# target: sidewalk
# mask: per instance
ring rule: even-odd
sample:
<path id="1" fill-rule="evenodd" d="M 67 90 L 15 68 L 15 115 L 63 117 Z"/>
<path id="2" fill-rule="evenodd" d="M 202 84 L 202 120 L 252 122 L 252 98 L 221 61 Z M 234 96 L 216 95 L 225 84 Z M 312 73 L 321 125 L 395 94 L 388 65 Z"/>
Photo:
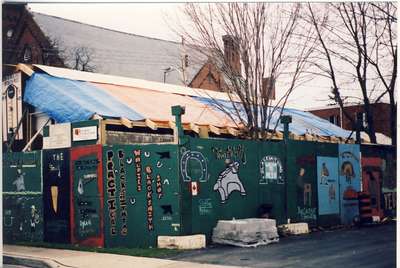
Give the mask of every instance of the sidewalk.
<path id="1" fill-rule="evenodd" d="M 8 256 L 20 260 L 26 260 L 27 265 L 31 260 L 42 262 L 42 267 L 75 268 L 117 268 L 121 267 L 126 268 L 207 268 L 228 268 L 233 266 L 224 266 L 186 262 L 152 258 L 127 256 L 123 255 L 78 251 L 70 250 L 52 249 L 35 247 L 31 247 L 8 245 L 3 245 L 3 256 Z"/>

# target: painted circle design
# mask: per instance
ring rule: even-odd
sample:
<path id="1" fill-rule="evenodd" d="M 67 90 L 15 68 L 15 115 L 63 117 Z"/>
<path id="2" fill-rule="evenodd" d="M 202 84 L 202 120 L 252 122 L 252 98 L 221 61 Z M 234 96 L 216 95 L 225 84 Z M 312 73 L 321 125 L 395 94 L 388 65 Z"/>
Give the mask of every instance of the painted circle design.
<path id="1" fill-rule="evenodd" d="M 201 152 L 193 151 L 187 151 L 183 153 L 181 160 L 181 173 L 182 177 L 185 182 L 194 181 L 198 181 L 203 182 L 207 181 L 207 165 L 205 157 L 203 156 Z M 187 168 L 188 168 L 188 164 L 189 160 L 194 160 L 199 162 L 201 166 L 201 169 L 202 173 L 200 177 L 201 178 L 192 178 L 189 176 Z"/>

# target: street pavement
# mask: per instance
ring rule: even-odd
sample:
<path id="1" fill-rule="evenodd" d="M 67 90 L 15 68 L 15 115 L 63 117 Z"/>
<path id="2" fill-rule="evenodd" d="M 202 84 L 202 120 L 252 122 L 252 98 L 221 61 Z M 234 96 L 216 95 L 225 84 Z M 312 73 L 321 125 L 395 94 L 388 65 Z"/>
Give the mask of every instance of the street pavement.
<path id="1" fill-rule="evenodd" d="M 279 243 L 272 244 L 256 248 L 240 248 L 228 246 L 218 246 L 200 250 L 191 251 L 187 253 L 182 253 L 171 258 L 177 260 L 204 263 L 219 265 L 226 265 L 271 268 L 279 267 L 292 268 L 303 268 L 316 267 L 320 268 L 347 267 L 358 268 L 356 267 L 369 268 L 392 268 L 396 267 L 396 223 L 391 223 L 385 225 L 329 231 L 317 232 L 306 235 L 281 238 Z"/>
<path id="2" fill-rule="evenodd" d="M 175 256 L 165 259 L 138 257 L 110 254 L 79 251 L 5 245 L 3 249 L 3 255 L 19 259 L 24 258 L 31 260 L 39 260 L 48 266 L 41 267 L 75 268 L 79 267 L 84 268 L 106 268 L 130 267 L 137 268 L 201 268 L 254 267 L 273 268 L 277 267 L 294 268 L 320 267 L 325 268 L 338 267 L 367 268 L 396 267 L 396 223 L 377 226 L 317 232 L 306 235 L 281 238 L 279 243 L 272 244 L 256 248 L 240 248 L 228 246 L 211 246 L 206 249 L 183 252 Z M 24 267 L 23 263 L 16 263 Z M 11 268 L 17 268 L 12 266 L 4 266 Z"/>
<path id="3" fill-rule="evenodd" d="M 153 258 L 139 257 L 111 254 L 90 252 L 54 249 L 34 247 L 29 247 L 10 245 L 4 245 L 3 250 L 3 255 L 16 259 L 20 265 L 31 267 L 52 268 L 102 268 L 187 268 L 223 268 L 227 268 L 226 266 L 222 266 L 211 264 L 204 264 Z M 39 260 L 42 264 L 38 265 Z"/>

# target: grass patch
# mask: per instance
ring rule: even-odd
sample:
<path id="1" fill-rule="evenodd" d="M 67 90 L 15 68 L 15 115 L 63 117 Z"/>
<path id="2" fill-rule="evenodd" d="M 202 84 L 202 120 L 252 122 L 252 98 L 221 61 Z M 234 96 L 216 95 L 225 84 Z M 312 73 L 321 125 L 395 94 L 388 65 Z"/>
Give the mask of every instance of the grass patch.
<path id="1" fill-rule="evenodd" d="M 67 244 L 52 243 L 42 242 L 15 242 L 14 245 L 34 247 L 41 247 L 46 248 L 61 249 L 83 251 L 105 253 L 124 255 L 133 256 L 144 257 L 163 258 L 167 258 L 178 254 L 184 252 L 184 250 L 172 249 L 148 248 L 101 248 L 87 247 L 75 245 Z"/>

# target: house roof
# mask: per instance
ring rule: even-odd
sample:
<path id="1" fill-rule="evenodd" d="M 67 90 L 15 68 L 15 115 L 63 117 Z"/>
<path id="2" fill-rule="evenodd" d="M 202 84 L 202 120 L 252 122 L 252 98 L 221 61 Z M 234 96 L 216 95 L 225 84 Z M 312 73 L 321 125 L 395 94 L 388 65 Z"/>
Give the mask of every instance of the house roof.
<path id="1" fill-rule="evenodd" d="M 209 131 L 218 134 L 224 133 L 234 135 L 238 135 L 241 126 L 235 123 L 229 116 L 214 105 L 215 101 L 223 104 L 229 110 L 232 105 L 228 97 L 222 98 L 225 93 L 153 82 L 139 81 L 135 79 L 88 73 L 86 77 L 82 72 L 60 68 L 37 65 L 30 67 L 20 63 L 16 68 L 31 76 L 26 83 L 24 101 L 45 112 L 59 122 L 67 122 L 85 120 L 99 116 L 103 118 L 110 118 L 119 119 L 123 125 L 132 125 L 136 122 L 141 121 L 154 123 L 152 128 L 159 126 L 173 127 L 174 118 L 171 114 L 171 105 L 181 105 L 186 107 L 185 113 L 182 117 L 183 124 L 192 131 L 199 132 L 199 127 L 207 127 Z M 324 141 L 330 141 L 332 136 L 343 140 L 349 137 L 350 131 L 342 129 L 330 123 L 307 112 L 285 108 L 282 114 L 291 115 L 293 119 L 289 129 L 295 136 L 301 136 L 310 141 L 309 137 L 325 137 Z M 273 116 L 272 120 L 278 122 L 280 112 L 278 110 Z M 281 137 L 281 127 L 279 123 L 277 135 Z M 211 97 L 211 94 L 219 94 L 219 98 Z M 80 79 L 76 78 L 81 75 Z"/>
<path id="2" fill-rule="evenodd" d="M 99 73 L 130 77 L 152 81 L 163 82 L 165 69 L 172 67 L 172 71 L 168 72 L 166 76 L 167 83 L 174 84 L 183 85 L 182 76 L 181 72 L 177 71 L 181 66 L 182 55 L 186 54 L 189 55 L 189 66 L 185 69 L 188 84 L 201 68 L 202 63 L 196 63 L 201 56 L 197 53 L 189 48 L 184 49 L 180 43 L 153 38 L 122 32 L 91 25 L 62 18 L 43 14 L 35 12 L 31 12 L 33 19 L 39 26 L 45 35 L 51 40 L 55 40 L 58 46 L 58 51 L 65 51 L 67 55 L 71 49 L 79 47 L 86 47 L 93 51 L 93 59 L 91 64 L 95 66 L 95 71 Z M 70 57 L 65 62 L 67 66 L 73 64 Z"/>

